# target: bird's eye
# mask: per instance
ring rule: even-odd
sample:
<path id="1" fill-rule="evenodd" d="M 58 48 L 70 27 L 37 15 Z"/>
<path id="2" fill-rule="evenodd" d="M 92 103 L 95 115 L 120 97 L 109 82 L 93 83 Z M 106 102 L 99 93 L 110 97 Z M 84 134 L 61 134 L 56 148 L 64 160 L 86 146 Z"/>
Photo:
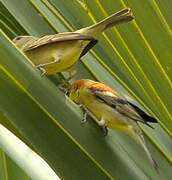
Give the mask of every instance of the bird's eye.
<path id="1" fill-rule="evenodd" d="M 21 39 L 21 36 L 19 36 L 17 37 L 16 38 L 17 41 Z"/>

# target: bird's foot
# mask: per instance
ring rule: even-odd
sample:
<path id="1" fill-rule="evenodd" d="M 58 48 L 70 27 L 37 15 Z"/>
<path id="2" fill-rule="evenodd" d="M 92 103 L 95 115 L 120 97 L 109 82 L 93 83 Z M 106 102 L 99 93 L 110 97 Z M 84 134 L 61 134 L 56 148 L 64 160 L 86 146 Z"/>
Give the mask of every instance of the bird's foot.
<path id="1" fill-rule="evenodd" d="M 81 120 L 81 124 L 82 124 L 86 123 L 87 119 L 88 111 L 86 107 L 82 104 L 79 104 L 79 107 L 82 108 L 83 112 L 83 119 Z"/>
<path id="2" fill-rule="evenodd" d="M 103 132 L 104 136 L 107 136 L 108 134 L 108 129 L 105 125 L 105 127 L 103 127 L 103 131 L 104 133 Z"/>
<path id="3" fill-rule="evenodd" d="M 44 76 L 46 74 L 46 70 L 42 67 L 38 65 L 39 66 L 35 66 L 41 71 L 41 76 Z"/>

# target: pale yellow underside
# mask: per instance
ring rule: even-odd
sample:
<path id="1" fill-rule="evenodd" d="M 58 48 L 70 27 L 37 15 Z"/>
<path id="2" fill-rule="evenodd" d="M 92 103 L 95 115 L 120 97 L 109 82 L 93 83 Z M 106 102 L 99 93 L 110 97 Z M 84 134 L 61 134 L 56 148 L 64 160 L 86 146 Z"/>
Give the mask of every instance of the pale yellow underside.
<path id="1" fill-rule="evenodd" d="M 74 41 L 69 41 L 54 43 L 42 46 L 31 50 L 26 52 L 25 53 L 32 62 L 37 66 L 41 64 L 48 63 L 53 61 L 57 59 L 59 61 L 58 62 L 47 65 L 43 67 L 46 71 L 46 75 L 54 74 L 58 72 L 62 72 L 67 71 L 74 65 L 75 65 L 78 60 L 80 55 L 85 47 L 89 42 L 90 41 L 82 40 L 76 40 Z"/>
<path id="2" fill-rule="evenodd" d="M 116 109 L 112 107 L 95 97 L 91 91 L 86 88 L 83 89 L 79 91 L 71 92 L 70 98 L 77 102 L 77 103 L 85 105 L 90 112 L 93 113 L 99 121 L 103 118 L 106 122 L 106 126 L 112 129 L 119 131 L 124 132 L 128 134 L 133 138 L 135 139 L 135 133 L 133 128 L 136 127 L 137 129 L 137 125 L 136 122 L 124 116 L 115 110 Z"/>

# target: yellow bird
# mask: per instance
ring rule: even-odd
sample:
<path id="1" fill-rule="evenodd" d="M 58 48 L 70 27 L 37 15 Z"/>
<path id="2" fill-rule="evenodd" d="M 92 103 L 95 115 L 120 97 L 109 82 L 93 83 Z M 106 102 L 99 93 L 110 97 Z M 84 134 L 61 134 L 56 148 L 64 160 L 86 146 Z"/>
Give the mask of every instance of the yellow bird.
<path id="1" fill-rule="evenodd" d="M 31 36 L 19 36 L 14 38 L 13 41 L 26 55 L 33 63 L 34 65 L 42 71 L 42 74 L 50 75 L 59 72 L 65 72 L 65 71 L 69 72 L 69 80 L 75 73 L 73 67 L 77 62 L 79 58 L 86 54 L 98 41 L 94 38 L 100 33 L 101 33 L 108 28 L 113 27 L 113 26 L 133 20 L 133 16 L 131 13 L 129 8 L 126 8 L 110 16 L 98 23 L 88 27 L 78 30 L 74 32 L 68 32 L 51 35 L 47 35 L 43 37 L 39 38 Z"/>
<path id="2" fill-rule="evenodd" d="M 142 122 L 150 127 L 153 127 L 147 122 L 157 123 L 157 120 L 147 114 L 135 105 L 128 101 L 124 99 L 114 90 L 102 83 L 96 82 L 92 80 L 83 79 L 74 82 L 68 89 L 67 93 L 69 96 L 69 98 L 78 104 L 80 104 L 84 110 L 84 117 L 83 121 L 86 121 L 87 114 L 91 116 L 95 120 L 99 126 L 102 126 L 105 130 L 107 135 L 107 127 L 115 130 L 127 133 L 134 140 L 143 148 L 147 155 L 150 161 L 158 172 L 158 166 L 156 162 L 153 158 L 151 154 L 146 146 L 143 133 L 138 124 L 138 122 Z"/>

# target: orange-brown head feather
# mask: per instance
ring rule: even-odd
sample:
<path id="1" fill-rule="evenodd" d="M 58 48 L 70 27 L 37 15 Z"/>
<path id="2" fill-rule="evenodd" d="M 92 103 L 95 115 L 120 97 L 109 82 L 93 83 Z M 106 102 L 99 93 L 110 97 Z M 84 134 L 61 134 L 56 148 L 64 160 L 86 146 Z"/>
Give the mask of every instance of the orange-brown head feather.
<path id="1" fill-rule="evenodd" d="M 110 92 L 116 96 L 120 97 L 120 95 L 116 91 L 112 89 L 108 86 L 102 83 L 93 81 L 94 80 L 84 79 L 80 79 L 82 80 L 78 80 L 73 83 L 68 89 L 69 92 L 71 89 L 75 89 L 75 90 L 86 87 L 90 89 L 90 90 L 94 92 L 95 91 L 106 91 Z"/>
<path id="2" fill-rule="evenodd" d="M 82 80 L 78 80 L 73 83 L 68 89 L 70 91 L 72 89 L 78 89 L 85 86 L 87 83 L 86 79 L 80 79 Z"/>

